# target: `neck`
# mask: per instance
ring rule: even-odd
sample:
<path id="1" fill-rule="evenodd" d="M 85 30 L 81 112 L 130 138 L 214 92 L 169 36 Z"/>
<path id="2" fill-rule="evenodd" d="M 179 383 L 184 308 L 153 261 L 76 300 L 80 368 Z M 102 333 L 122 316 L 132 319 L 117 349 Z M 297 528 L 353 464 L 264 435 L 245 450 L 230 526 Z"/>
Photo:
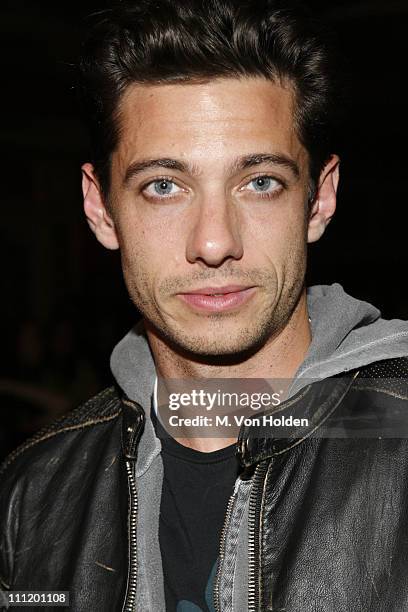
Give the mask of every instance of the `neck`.
<path id="1" fill-rule="evenodd" d="M 231 362 L 230 358 L 223 361 L 217 357 L 212 363 L 208 360 L 204 363 L 198 360 L 193 355 L 183 354 L 170 345 L 146 323 L 146 331 L 158 375 L 164 379 L 203 378 L 207 379 L 220 378 L 256 378 L 288 380 L 292 379 L 304 359 L 311 342 L 311 332 L 308 315 L 306 297 L 306 290 L 304 290 L 294 310 L 285 325 L 267 340 L 259 350 L 237 362 Z M 225 447 L 235 442 L 237 438 L 176 438 L 180 443 L 200 451 L 209 452 Z"/>

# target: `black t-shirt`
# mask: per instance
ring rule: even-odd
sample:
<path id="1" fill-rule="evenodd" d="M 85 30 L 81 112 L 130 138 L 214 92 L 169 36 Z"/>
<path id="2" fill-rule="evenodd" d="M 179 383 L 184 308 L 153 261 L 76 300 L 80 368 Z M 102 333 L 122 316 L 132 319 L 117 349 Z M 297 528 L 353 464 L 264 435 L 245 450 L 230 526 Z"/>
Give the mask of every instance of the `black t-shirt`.
<path id="1" fill-rule="evenodd" d="M 166 435 L 156 421 L 157 432 L 162 442 L 162 455 L 164 466 L 164 476 L 160 510 L 159 539 L 163 565 L 166 606 L 166 612 L 213 612 L 213 586 L 216 573 L 221 533 L 225 518 L 228 501 L 232 493 L 239 469 L 239 465 L 235 454 L 235 444 L 220 450 L 208 453 L 200 452 L 182 445 Z"/>

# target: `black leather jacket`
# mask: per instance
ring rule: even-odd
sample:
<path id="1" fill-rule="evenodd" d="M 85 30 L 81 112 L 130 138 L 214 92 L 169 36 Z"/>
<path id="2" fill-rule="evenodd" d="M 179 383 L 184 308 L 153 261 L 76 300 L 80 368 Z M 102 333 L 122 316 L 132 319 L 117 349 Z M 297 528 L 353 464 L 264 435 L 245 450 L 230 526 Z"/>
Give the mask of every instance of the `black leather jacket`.
<path id="1" fill-rule="evenodd" d="M 408 358 L 399 358 L 372 365 L 343 379 L 329 402 L 318 391 L 307 406 L 314 413 L 313 428 L 284 439 L 264 438 L 249 427 L 242 429 L 237 447 L 244 468 L 242 478 L 253 480 L 248 513 L 248 602 L 239 602 L 241 610 L 273 612 L 402 612 L 408 610 L 408 442 L 404 437 L 354 436 L 356 429 L 374 417 L 376 430 L 386 432 L 390 415 L 399 415 L 401 426 L 407 406 Z M 132 610 L 136 585 L 135 529 L 137 496 L 144 492 L 133 490 L 131 465 L 135 460 L 144 417 L 142 409 L 111 387 L 33 438 L 8 457 L 2 468 L 0 487 L 0 582 L 4 590 L 70 590 L 71 609 L 76 612 Z M 331 436 L 317 436 L 315 432 L 334 422 Z M 344 436 L 344 427 L 351 419 L 355 431 Z"/>

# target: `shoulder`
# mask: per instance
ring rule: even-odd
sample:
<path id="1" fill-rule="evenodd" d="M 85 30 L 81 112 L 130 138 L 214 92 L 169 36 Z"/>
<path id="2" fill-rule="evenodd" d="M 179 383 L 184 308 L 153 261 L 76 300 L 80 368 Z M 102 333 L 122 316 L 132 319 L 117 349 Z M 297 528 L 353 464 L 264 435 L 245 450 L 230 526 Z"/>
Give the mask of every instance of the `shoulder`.
<path id="1" fill-rule="evenodd" d="M 56 448 L 61 449 L 67 449 L 80 438 L 85 444 L 89 444 L 89 439 L 113 424 L 118 418 L 121 412 L 121 401 L 118 392 L 115 387 L 109 387 L 79 406 L 48 426 L 42 429 L 9 454 L 0 466 L 0 476 L 3 480 L 7 473 L 13 472 L 20 467 L 38 464 L 36 460 L 41 458 L 45 461 L 54 453 Z"/>
<path id="2" fill-rule="evenodd" d="M 360 369 L 359 373 L 355 381 L 354 390 L 358 391 L 373 392 L 397 399 L 404 400 L 408 400 L 408 357 L 399 357 L 372 363 Z"/>
<path id="3" fill-rule="evenodd" d="M 381 378 L 408 379 L 408 356 L 403 356 L 401 357 L 391 358 L 371 363 L 360 370 L 360 377 L 369 378 Z"/>
<path id="4" fill-rule="evenodd" d="M 339 408 L 332 425 L 339 428 L 343 436 L 360 439 L 387 439 L 407 457 L 408 421 L 408 357 L 400 357 L 376 362 L 363 367 L 357 372 L 350 390 L 351 392 Z"/>
<path id="5" fill-rule="evenodd" d="M 0 585 L 11 585 L 15 574 L 18 546 L 39 546 L 48 533 L 58 533 L 59 526 L 64 530 L 68 529 L 68 524 L 73 522 L 73 517 L 80 516 L 88 498 L 85 492 L 91 487 L 100 489 L 108 498 L 112 489 L 116 491 L 117 476 L 121 449 L 121 399 L 115 388 L 108 388 L 89 400 L 81 406 L 40 431 L 10 454 L 0 467 Z M 71 517 L 69 521 L 61 520 L 63 516 Z"/>

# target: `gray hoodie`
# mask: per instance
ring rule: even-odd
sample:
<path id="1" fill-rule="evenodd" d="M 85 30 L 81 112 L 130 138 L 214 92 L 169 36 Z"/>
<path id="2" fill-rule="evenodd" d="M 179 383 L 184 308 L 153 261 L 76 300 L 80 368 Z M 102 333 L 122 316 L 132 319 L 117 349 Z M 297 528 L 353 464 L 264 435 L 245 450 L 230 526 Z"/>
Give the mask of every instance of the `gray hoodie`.
<path id="1" fill-rule="evenodd" d="M 290 394 L 294 395 L 312 379 L 320 380 L 382 360 L 408 355 L 408 323 L 400 320 L 383 320 L 378 309 L 368 303 L 357 300 L 346 294 L 338 283 L 328 286 L 315 286 L 308 289 L 307 296 L 309 314 L 311 321 L 312 341 L 305 359 L 295 375 Z M 150 419 L 154 383 L 156 376 L 155 367 L 143 327 L 140 323 L 115 347 L 111 359 L 111 369 L 118 383 L 125 393 L 144 408 L 146 415 L 146 424 L 140 443 L 136 471 L 139 502 L 137 537 L 138 547 L 138 585 L 136 609 L 148 612 L 165 612 L 163 578 L 158 535 L 160 500 L 163 475 L 163 466 L 160 454 L 161 447 Z M 230 523 L 231 529 L 226 535 L 226 555 L 234 565 L 233 580 L 221 573 L 220 583 L 223 603 L 222 609 L 234 612 L 245 612 L 247 595 L 247 503 L 252 482 L 238 480 L 235 486 L 236 501 Z"/>

